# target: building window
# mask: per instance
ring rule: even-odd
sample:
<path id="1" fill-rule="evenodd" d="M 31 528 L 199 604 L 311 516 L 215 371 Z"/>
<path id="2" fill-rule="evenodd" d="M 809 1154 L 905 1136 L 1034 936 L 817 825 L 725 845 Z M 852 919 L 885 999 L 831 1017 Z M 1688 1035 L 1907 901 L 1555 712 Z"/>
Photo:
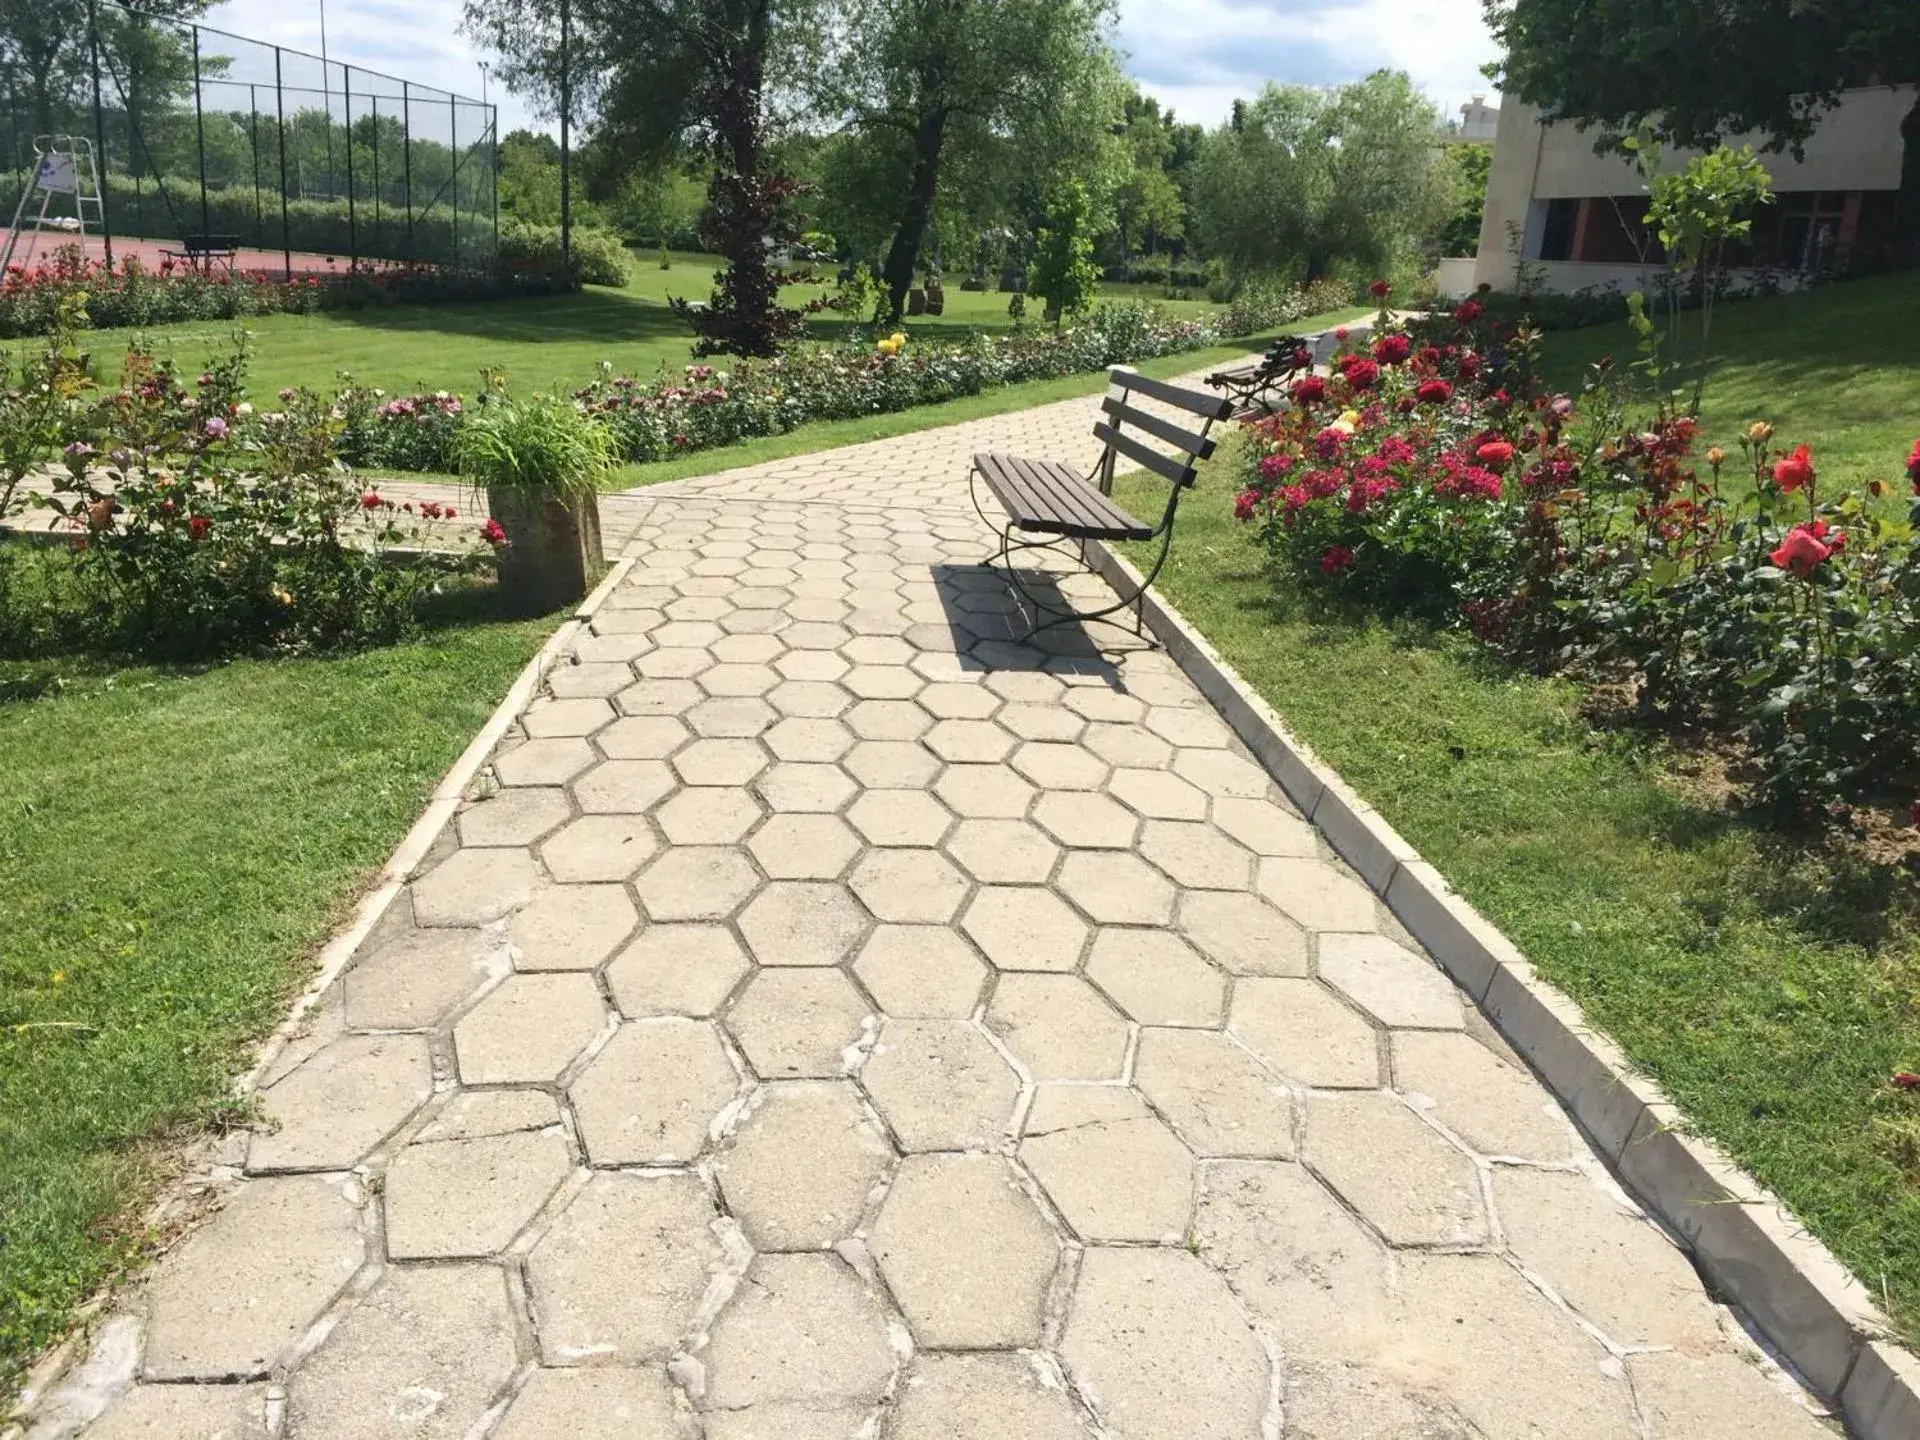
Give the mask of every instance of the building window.
<path id="1" fill-rule="evenodd" d="M 1543 261 L 1564 261 L 1572 259 L 1576 227 L 1580 205 L 1578 199 L 1551 199 L 1547 205 L 1538 258 Z"/>

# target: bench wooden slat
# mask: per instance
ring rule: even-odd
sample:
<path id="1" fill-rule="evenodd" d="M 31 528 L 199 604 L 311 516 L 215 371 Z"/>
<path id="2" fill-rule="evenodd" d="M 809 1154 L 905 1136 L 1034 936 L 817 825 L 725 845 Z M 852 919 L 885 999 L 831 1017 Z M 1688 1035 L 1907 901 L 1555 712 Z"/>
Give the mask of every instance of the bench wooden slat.
<path id="1" fill-rule="evenodd" d="M 1207 419 L 1217 421 L 1229 418 L 1232 413 L 1231 402 L 1221 397 L 1175 385 L 1145 376 L 1128 367 L 1114 367 L 1109 373 L 1110 383 L 1175 406 Z"/>
<path id="2" fill-rule="evenodd" d="M 973 465 L 1021 530 L 1081 538 L 1135 540 L 1151 538 L 1153 531 L 1092 487 L 1065 466 L 991 453 L 976 454 Z"/>
<path id="3" fill-rule="evenodd" d="M 1108 396 L 1102 403 L 1102 410 L 1114 418 L 1115 425 L 1124 424 L 1153 435 L 1176 446 L 1199 462 L 1211 458 L 1216 448 L 1214 441 Z"/>
<path id="4" fill-rule="evenodd" d="M 1183 487 L 1192 484 L 1194 465 L 1168 456 L 1110 425 L 1101 422 L 1094 427 L 1095 436 L 1118 453 L 1125 455 L 1145 468 L 1153 471 L 1172 483 Z"/>

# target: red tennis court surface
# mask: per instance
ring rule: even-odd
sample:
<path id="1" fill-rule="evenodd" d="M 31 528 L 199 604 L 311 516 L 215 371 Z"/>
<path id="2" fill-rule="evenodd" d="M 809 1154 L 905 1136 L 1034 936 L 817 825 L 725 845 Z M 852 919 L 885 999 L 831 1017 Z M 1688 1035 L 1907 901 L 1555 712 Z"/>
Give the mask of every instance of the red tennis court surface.
<path id="1" fill-rule="evenodd" d="M 293 251 L 290 271 L 286 251 L 241 247 L 233 264 L 238 271 L 263 272 L 270 279 L 344 274 L 350 267 L 346 256 Z M 180 251 L 180 241 L 128 238 L 115 235 L 112 240 L 112 254 L 116 266 L 135 255 L 146 270 L 159 271 L 168 251 Z M 20 250 L 13 262 L 29 266 L 50 263 L 57 248 L 81 242 L 76 235 L 48 230 L 40 233 L 30 256 L 27 249 L 31 236 L 23 235 Z M 105 243 L 100 235 L 92 232 L 85 237 L 84 250 L 91 260 L 105 259 Z M 391 266 L 400 262 L 361 260 L 362 268 Z M 4 250 L 8 229 L 0 225 L 0 250 Z"/>

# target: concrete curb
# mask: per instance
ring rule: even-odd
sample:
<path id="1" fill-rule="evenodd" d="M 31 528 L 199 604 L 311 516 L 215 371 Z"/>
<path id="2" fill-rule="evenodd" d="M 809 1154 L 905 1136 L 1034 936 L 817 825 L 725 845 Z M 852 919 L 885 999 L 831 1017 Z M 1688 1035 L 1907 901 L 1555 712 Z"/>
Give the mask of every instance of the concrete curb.
<path id="1" fill-rule="evenodd" d="M 1780 1203 L 1708 1141 L 1686 1133 L 1682 1112 L 1604 1035 L 1586 1025 L 1577 1003 L 1538 975 L 1517 947 L 1452 889 L 1441 874 L 1304 744 L 1197 631 L 1166 603 L 1149 594 L 1143 607 L 1146 627 L 1218 710 L 1293 801 L 1481 1009 L 1572 1114 L 1631 1191 L 1684 1241 L 1698 1266 L 1727 1299 L 1742 1308 L 1809 1385 L 1834 1402 L 1859 1440 L 1911 1440 L 1920 1433 L 1920 1359 L 1889 1340 L 1889 1327 L 1867 1291 Z M 1087 544 L 1091 565 L 1115 588 L 1139 582 L 1139 572 L 1104 545 Z"/>
<path id="2" fill-rule="evenodd" d="M 307 1015 L 350 964 L 359 946 L 378 925 L 453 818 L 464 795 L 504 735 L 536 696 L 545 676 L 637 562 L 631 557 L 615 561 L 602 581 L 525 666 L 485 724 L 436 785 L 426 807 L 386 861 L 376 884 L 361 900 L 350 923 L 332 935 L 318 955 L 314 977 L 289 1009 L 287 1017 L 263 1043 L 253 1066 L 233 1082 L 236 1096 L 251 1096 L 276 1059 L 297 1036 Z M 32 1366 L 12 1414 L 0 1414 L 0 1440 L 13 1440 L 35 1407 L 89 1350 L 86 1327 L 100 1315 L 109 1296 L 102 1294 L 77 1311 L 72 1332 Z M 164 1200 L 147 1213 L 149 1224 L 162 1212 Z"/>

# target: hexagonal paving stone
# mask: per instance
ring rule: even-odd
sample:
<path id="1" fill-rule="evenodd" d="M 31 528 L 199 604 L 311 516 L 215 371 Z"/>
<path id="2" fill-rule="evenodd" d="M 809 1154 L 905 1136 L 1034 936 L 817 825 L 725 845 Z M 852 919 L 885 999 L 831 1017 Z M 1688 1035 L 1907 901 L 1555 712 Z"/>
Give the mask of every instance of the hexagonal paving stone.
<path id="1" fill-rule="evenodd" d="M 1182 1440 L 1237 1440 L 1262 1433 L 1270 1382 L 1267 1355 L 1219 1277 L 1186 1250 L 1093 1249 L 1087 1254 L 1060 1348 L 1066 1366 L 1114 1435 L 1178 1437 Z"/>
<path id="2" fill-rule="evenodd" d="M 855 746 L 842 761 L 846 769 L 861 785 L 873 789 L 919 789 L 931 784 L 941 768 L 939 758 L 916 741 L 865 740 Z"/>
<path id="3" fill-rule="evenodd" d="M 1322 979 L 1349 997 L 1360 1008 L 1390 1027 L 1460 1029 L 1464 1024 L 1463 998 L 1445 974 L 1430 962 L 1380 934 L 1322 934 L 1319 944 L 1319 972 Z"/>
<path id="4" fill-rule="evenodd" d="M 1049 793 L 1041 797 L 1034 808 L 1034 820 L 1063 844 L 1072 848 L 1125 850 L 1133 845 L 1139 829 L 1139 819 L 1107 795 L 1087 793 Z"/>
<path id="5" fill-rule="evenodd" d="M 962 927 L 996 967 L 1002 970 L 1068 971 L 1076 968 L 1089 928 L 1053 891 L 1030 887 L 984 886 L 976 893 L 961 922 Z"/>
<path id="6" fill-rule="evenodd" d="M 599 747 L 611 760 L 664 759 L 690 740 L 690 733 L 680 720 L 670 715 L 643 715 L 630 717 L 618 721 L 596 737 Z"/>
<path id="7" fill-rule="evenodd" d="M 1177 1244 L 1187 1231 L 1191 1211 L 1193 1162 L 1189 1152 L 1131 1088 L 1053 1084 L 1038 1087 L 1018 1152 L 1078 1236 L 1087 1241 L 1132 1241 Z M 1128 1177 L 1125 1186 L 1113 1183 L 1117 1175 Z"/>
<path id="8" fill-rule="evenodd" d="M 926 735 L 924 744 L 943 760 L 953 763 L 991 764 L 1004 760 L 1014 747 L 1015 738 L 993 721 L 949 719 L 940 721 Z"/>
<path id="9" fill-rule="evenodd" d="M 837 682 L 852 668 L 851 663 L 832 650 L 791 650 L 775 661 L 775 668 L 788 680 L 800 682 Z M 842 707 L 852 702 L 849 696 L 840 696 Z"/>
<path id="10" fill-rule="evenodd" d="M 338 1180 L 303 1176 L 251 1182 L 235 1189 L 223 1208 L 203 1227 L 189 1234 L 165 1266 L 157 1267 L 148 1286 L 148 1316 L 141 1374 L 154 1381 L 263 1376 L 354 1277 L 365 1256 L 357 1212 Z"/>
<path id="11" fill-rule="evenodd" d="M 509 926 L 509 937 L 516 948 L 515 968 L 524 971 L 555 970 L 590 970 L 596 968 L 624 942 L 640 919 L 623 886 L 615 884 L 552 885 L 539 891 L 530 903 L 515 914 Z"/>
<path id="12" fill-rule="evenodd" d="M 867 927 L 867 915 L 844 886 L 823 882 L 778 881 L 768 886 L 741 915 L 740 927 L 756 960 L 762 965 L 789 966 L 837 965 L 848 955 Z"/>
<path id="13" fill-rule="evenodd" d="M 359 1161 L 420 1107 L 432 1092 L 432 1070 L 426 1037 L 418 1035 L 347 1035 L 331 1042 L 260 1092 L 261 1110 L 276 1128 L 255 1133 L 248 1148 L 247 1167 L 252 1172 L 346 1169 Z"/>
<path id="14" fill-rule="evenodd" d="M 1066 689 L 1058 678 L 1032 670 L 998 669 L 989 674 L 985 683 L 996 693 L 1009 701 L 1035 703 L 1060 703 Z M 997 576 L 985 576 L 985 582 L 997 588 L 1004 583 Z"/>
<path id="15" fill-rule="evenodd" d="M 466 1084 L 553 1083 L 603 1027 L 608 1016 L 591 976 L 577 974 L 513 975 L 475 1007 L 455 1026 L 454 1041 L 461 1082 Z"/>
<path id="16" fill-rule="evenodd" d="M 763 740 L 779 762 L 830 763 L 839 759 L 856 743 L 852 733 L 836 720 L 822 719 L 790 718 L 781 721 L 764 735 Z M 765 786 L 768 780 L 764 776 L 760 785 Z M 784 767 L 776 765 L 776 773 Z"/>
<path id="17" fill-rule="evenodd" d="M 959 816 L 972 818 L 1017 818 L 1024 816 L 1036 792 L 1033 786 L 1005 765 L 956 765 L 947 767 L 933 786 L 936 795 Z"/>
<path id="18" fill-rule="evenodd" d="M 1400 1283 L 1391 1311 L 1383 1368 L 1425 1376 L 1428 1388 L 1444 1393 L 1481 1435 L 1549 1435 L 1576 1440 L 1628 1440 L 1641 1434 L 1623 1373 L 1571 1317 L 1551 1306 L 1511 1265 L 1494 1256 L 1409 1254 L 1399 1257 Z"/>
<path id="19" fill-rule="evenodd" d="M 656 811 L 656 817 L 669 842 L 675 845 L 735 845 L 764 817 L 764 812 L 749 790 L 718 787 L 690 787 L 679 792 Z"/>
<path id="20" fill-rule="evenodd" d="M 517 1363 L 513 1316 L 504 1275 L 494 1264 L 468 1264 L 392 1270 L 346 1316 L 288 1381 L 286 1430 L 291 1434 L 322 1434 L 355 1440 L 405 1433 L 432 1438 L 463 1436 L 476 1428 L 514 1373 Z"/>
<path id="21" fill-rule="evenodd" d="M 677 678 L 650 678 L 641 680 L 618 693 L 614 702 L 624 716 L 680 716 L 706 697 L 693 680 Z"/>
<path id="22" fill-rule="evenodd" d="M 342 998 L 346 1022 L 351 1028 L 371 1030 L 425 1029 L 435 1026 L 444 1015 L 489 980 L 505 973 L 509 966 L 507 952 L 481 931 L 462 929 L 406 930 L 357 957 L 343 979 Z"/>
<path id="23" fill-rule="evenodd" d="M 1377 928 L 1376 900 L 1371 891 L 1327 862 L 1315 859 L 1276 857 L 1261 860 L 1256 881 L 1260 894 L 1303 927 L 1319 931 L 1367 931 Z"/>
<path id="24" fill-rule="evenodd" d="M 1231 731 L 1213 710 L 1200 705 L 1165 706 L 1152 705 L 1144 722 L 1149 731 L 1172 744 L 1181 747 L 1224 748 L 1231 742 Z"/>
<path id="25" fill-rule="evenodd" d="M 1067 975 L 1011 974 L 1002 976 L 988 1005 L 985 1021 L 1038 1080 L 1101 1080 L 1119 1078 L 1124 1061 L 1129 1033 L 1127 1022 L 1081 977 Z"/>
<path id="26" fill-rule="evenodd" d="M 819 814 L 782 814 L 773 816 L 748 842 L 748 848 L 765 872 L 774 879 L 837 879 L 861 848 L 859 839 L 838 816 Z"/>
<path id="27" fill-rule="evenodd" d="M 462 844 L 468 846 L 520 846 L 532 844 L 569 817 L 571 810 L 563 791 L 553 787 L 504 789 L 492 798 L 464 809 L 458 817 L 457 830 Z"/>
<path id="28" fill-rule="evenodd" d="M 596 697 L 565 699 L 543 697 L 534 701 L 522 718 L 522 723 L 529 736 L 536 738 L 550 738 L 591 735 L 614 719 L 612 708 L 605 699 Z"/>
<path id="29" fill-rule="evenodd" d="M 902 847 L 931 847 L 937 845 L 954 822 L 953 816 L 930 795 L 919 789 L 875 789 L 863 794 L 848 812 L 848 818 L 871 845 Z"/>
<path id="30" fill-rule="evenodd" d="M 630 665 L 622 663 L 583 662 L 571 664 L 561 663 L 548 673 L 546 684 L 553 695 L 563 698 L 616 696 L 633 681 L 634 671 Z"/>
<path id="31" fill-rule="evenodd" d="M 651 921 L 710 920 L 725 918 L 760 885 L 760 878 L 746 858 L 730 847 L 679 847 L 666 852 L 641 873 L 633 885 Z"/>
<path id="32" fill-rule="evenodd" d="M 861 1075 L 862 1083 L 906 1152 L 996 1148 L 1006 1137 L 1020 1086 L 1017 1077 L 983 1034 L 967 1021 L 953 1019 L 887 1019 Z"/>
<path id="33" fill-rule="evenodd" d="M 1098 932 L 1089 956 L 1087 974 L 1129 1017 L 1147 1025 L 1216 1028 L 1225 1022 L 1226 980 L 1178 936 L 1164 930 L 1104 928 Z"/>
<path id="34" fill-rule="evenodd" d="M 597 815 L 575 819 L 546 841 L 539 852 L 553 878 L 564 883 L 613 882 L 628 880 L 659 851 L 658 843 L 646 821 L 638 816 Z"/>
<path id="35" fill-rule="evenodd" d="M 709 1440 L 757 1440 L 758 1436 L 817 1437 L 854 1436 L 888 1387 L 896 1364 L 883 1303 L 846 1263 L 832 1254 L 787 1254 L 756 1257 L 733 1300 L 715 1323 L 705 1352 Z"/>
<path id="36" fill-rule="evenodd" d="M 416 921 L 423 926 L 472 926 L 498 921 L 531 898 L 540 879 L 538 865 L 522 850 L 490 849 L 464 849 L 455 851 L 425 876 L 412 881 L 411 890 Z"/>
<path id="37" fill-rule="evenodd" d="M 708 647 L 721 662 L 731 664 L 769 664 L 785 653 L 785 646 L 776 636 L 763 634 L 728 634 Z"/>
<path id="38" fill-rule="evenodd" d="M 1290 1093 L 1226 1035 L 1215 1031 L 1149 1029 L 1142 1032 L 1135 1070 L 1135 1084 L 1197 1156 L 1290 1159 L 1294 1153 L 1294 1106 Z"/>
<path id="39" fill-rule="evenodd" d="M 1042 789 L 1086 791 L 1098 789 L 1108 779 L 1109 767 L 1099 757 L 1077 745 L 1054 742 L 1028 742 L 1021 745 L 1011 760 L 1012 767 Z"/>
<path id="40" fill-rule="evenodd" d="M 997 723 L 1023 740 L 1075 742 L 1085 728 L 1085 720 L 1069 709 L 1058 706 L 1023 703 L 1008 704 L 996 717 Z"/>
<path id="41" fill-rule="evenodd" d="M 775 813 L 825 813 L 838 811 L 859 789 L 845 772 L 835 765 L 824 763 L 783 763 L 775 765 L 761 776 L 754 787 Z"/>
<path id="42" fill-rule="evenodd" d="M 854 965 L 855 972 L 886 1014 L 899 1017 L 966 1016 L 973 1012 L 988 973 L 986 967 L 954 930 L 940 925 L 886 925 L 875 928 Z"/>
<path id="43" fill-rule="evenodd" d="M 646 928 L 607 970 L 607 980 L 616 1003 L 625 1016 L 636 1019 L 660 1015 L 710 1016 L 717 1011 L 749 968 L 749 961 L 731 931 L 724 926 L 707 924 L 658 924 Z"/>
<path id="44" fill-rule="evenodd" d="M 1420 1108 L 1430 1107 L 1435 1118 L 1482 1155 L 1532 1159 L 1546 1162 L 1565 1161 L 1585 1150 L 1558 1103 L 1527 1071 L 1506 1061 L 1480 1041 L 1464 1033 L 1406 1031 L 1393 1036 L 1394 1087 Z"/>
<path id="45" fill-rule="evenodd" d="M 1381 1083 L 1376 1031 L 1317 983 L 1308 979 L 1256 978 L 1243 980 L 1236 986 L 1231 1010 L 1230 1027 L 1278 1073 L 1315 1088 L 1373 1089 Z"/>
<path id="46" fill-rule="evenodd" d="M 1251 894 L 1220 892 L 1189 892 L 1181 898 L 1176 923 L 1197 948 L 1231 973 L 1244 976 L 1306 976 L 1309 972 L 1307 939 L 1301 929 L 1268 904 Z"/>
<path id="47" fill-rule="evenodd" d="M 1398 1101 L 1385 1093 L 1309 1097 L 1304 1155 L 1315 1170 L 1393 1245 L 1485 1245 L 1490 1232 L 1475 1165 Z"/>
<path id="48" fill-rule="evenodd" d="M 871 849 L 855 866 L 849 882 L 853 891 L 879 920 L 906 923 L 943 923 L 950 920 L 966 895 L 969 883 L 945 857 L 928 850 L 900 849 Z"/>
<path id="49" fill-rule="evenodd" d="M 1783 1391 L 1783 1387 L 1746 1356 L 1724 1350 L 1710 1354 L 1657 1353 L 1632 1356 L 1626 1361 L 1636 1400 L 1655 1437 L 1685 1437 L 1689 1440 L 1831 1440 L 1832 1433 Z"/>
<path id="50" fill-rule="evenodd" d="M 1212 803 L 1213 824 L 1258 856 L 1316 857 L 1320 854 L 1318 834 L 1308 822 L 1281 806 L 1267 800 L 1220 798 Z"/>
<path id="51" fill-rule="evenodd" d="M 781 1081 L 759 1090 L 732 1146 L 718 1158 L 714 1170 L 730 1211 L 738 1218 L 755 1249 L 762 1251 L 823 1250 L 850 1236 L 860 1221 L 872 1190 L 884 1176 L 894 1156 L 889 1143 L 867 1115 L 853 1086 L 847 1082 Z"/>
<path id="52" fill-rule="evenodd" d="M 843 717 L 851 730 L 863 740 L 892 741 L 912 741 L 920 739 L 933 725 L 932 717 L 909 700 L 863 700 L 853 706 Z"/>
<path id="53" fill-rule="evenodd" d="M 711 1229 L 717 1214 L 701 1180 L 686 1173 L 652 1176 L 600 1172 L 575 1196 L 527 1258 L 527 1277 L 543 1361 L 548 1365 L 613 1364 L 657 1364 L 674 1354 L 693 1325 L 710 1276 L 725 1256 Z"/>
<path id="54" fill-rule="evenodd" d="M 674 772 L 664 763 L 654 760 L 605 761 L 584 774 L 574 785 L 574 794 L 582 810 L 590 814 L 642 814 L 649 810 L 675 787 Z"/>
<path id="55" fill-rule="evenodd" d="M 739 663 L 720 663 L 702 673 L 696 682 L 710 695 L 721 699 L 742 698 L 757 699 L 781 684 L 783 678 L 765 664 Z M 689 722 L 700 732 L 700 707 L 689 713 Z M 765 706 L 766 724 L 773 723 L 774 711 Z M 739 732 L 736 721 L 735 733 L 757 733 L 757 731 Z M 700 733 L 718 734 L 723 732 L 709 730 Z M 740 714 L 758 714 L 758 711 L 744 711 Z"/>
<path id="56" fill-rule="evenodd" d="M 1020 820 L 965 820 L 958 823 L 945 848 L 975 879 L 986 882 L 1039 884 L 1046 881 L 1059 857 L 1059 848 L 1032 823 Z"/>
<path id="57" fill-rule="evenodd" d="M 1076 852 L 1065 857 L 1056 883 L 1059 890 L 1086 914 L 1101 924 L 1166 925 L 1172 918 L 1175 894 L 1172 884 L 1132 853 Z"/>
<path id="58" fill-rule="evenodd" d="M 626 1022 L 568 1090 L 589 1162 L 598 1167 L 689 1162 L 704 1147 L 712 1121 L 734 1097 L 741 1083 L 712 1023 L 706 1021 L 669 1017 Z"/>
<path id="59" fill-rule="evenodd" d="M 1250 887 L 1254 865 L 1253 855 L 1209 824 L 1151 819 L 1144 827 L 1139 852 L 1184 888 L 1196 890 L 1245 890 Z"/>
<path id="60" fill-rule="evenodd" d="M 924 684 L 922 678 L 904 666 L 856 665 L 839 683 L 861 699 L 905 700 L 917 694 Z"/>
<path id="61" fill-rule="evenodd" d="M 1383 1331 L 1389 1295 L 1387 1252 L 1301 1164 L 1275 1161 L 1227 1161 L 1203 1165 L 1200 1206 L 1195 1229 L 1206 1262 L 1221 1273 L 1259 1321 L 1279 1342 L 1292 1363 L 1316 1356 L 1342 1359 L 1369 1353 Z"/>
<path id="62" fill-rule="evenodd" d="M 752 738 L 762 735 L 779 720 L 778 714 L 765 701 L 753 696 L 711 698 L 694 707 L 687 715 L 687 722 L 696 734 L 706 738 Z M 702 679 L 703 687 L 711 689 L 717 670 Z"/>
<path id="63" fill-rule="evenodd" d="M 1156 819 L 1194 821 L 1203 820 L 1207 814 L 1208 800 L 1206 794 L 1178 776 L 1156 769 L 1122 769 L 1115 772 L 1109 789 L 1113 795 L 1145 816 Z"/>
<path id="64" fill-rule="evenodd" d="M 267 1417 L 268 1408 L 267 1389 L 264 1385 L 216 1384 L 212 1385 L 154 1384 L 136 1385 L 122 1393 L 112 1406 L 85 1432 L 89 1440 L 154 1440 L 158 1437 L 190 1436 L 224 1440 L 268 1434 Z"/>
<path id="65" fill-rule="evenodd" d="M 412 1144 L 401 1150 L 387 1170 L 383 1192 L 388 1256 L 393 1259 L 483 1257 L 503 1250 L 547 1201 L 573 1168 L 565 1138 L 557 1125 L 549 1129 Z"/>
<path id="66" fill-rule="evenodd" d="M 1080 742 L 1114 767 L 1138 769 L 1157 769 L 1169 763 L 1173 753 L 1173 747 L 1139 726 L 1104 723 L 1096 723 L 1088 726 Z"/>
<path id="67" fill-rule="evenodd" d="M 1049 1364 L 1022 1354 L 969 1353 L 947 1354 L 920 1352 L 896 1402 L 893 1436 L 898 1440 L 1058 1440 L 1086 1440 L 1078 1406 Z"/>
<path id="68" fill-rule="evenodd" d="M 556 786 L 565 784 L 595 762 L 598 757 L 588 741 L 580 736 L 532 740 L 497 755 L 492 764 L 503 786 Z"/>
<path id="69" fill-rule="evenodd" d="M 572 1440 L 680 1440 L 685 1433 L 674 1400 L 674 1388 L 662 1370 L 614 1368 L 575 1369 L 543 1368 L 533 1372 L 492 1435 L 493 1440 L 551 1440 L 562 1436 Z"/>
<path id="70" fill-rule="evenodd" d="M 858 1061 L 858 1046 L 871 1027 L 870 1007 L 842 970 L 828 968 L 762 970 L 754 975 L 727 1015 L 728 1027 L 755 1070 L 763 1079 L 828 1078 L 848 1073 Z"/>
<path id="71" fill-rule="evenodd" d="M 874 1255 L 920 1346 L 939 1349 L 1002 1349 L 1041 1344 L 1044 1304 L 1061 1246 L 1005 1159 L 994 1155 L 911 1155 L 901 1164 L 870 1236 Z"/>
<path id="72" fill-rule="evenodd" d="M 1717 1348 L 1721 1340 L 1717 1314 L 1691 1264 L 1657 1227 L 1635 1210 L 1608 1177 L 1516 1167 L 1496 1167 L 1492 1174 L 1493 1203 L 1509 1246 L 1529 1272 L 1543 1277 L 1576 1311 L 1621 1346 L 1669 1346 L 1696 1355 Z"/>
<path id="73" fill-rule="evenodd" d="M 747 784 L 770 763 L 769 755 L 755 741 L 742 739 L 700 739 L 676 753 L 670 763 L 685 784 L 700 786 L 739 786 Z"/>
<path id="74" fill-rule="evenodd" d="M 689 680 L 715 665 L 713 658 L 704 648 L 688 645 L 676 645 L 653 649 L 634 662 L 634 670 L 645 679 Z M 666 631 L 670 627 L 662 626 L 660 631 Z"/>
<path id="75" fill-rule="evenodd" d="M 944 681 L 927 686 L 918 697 L 922 706 L 940 719 L 982 720 L 988 718 L 1003 702 L 982 684 Z"/>

